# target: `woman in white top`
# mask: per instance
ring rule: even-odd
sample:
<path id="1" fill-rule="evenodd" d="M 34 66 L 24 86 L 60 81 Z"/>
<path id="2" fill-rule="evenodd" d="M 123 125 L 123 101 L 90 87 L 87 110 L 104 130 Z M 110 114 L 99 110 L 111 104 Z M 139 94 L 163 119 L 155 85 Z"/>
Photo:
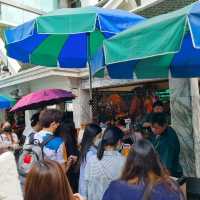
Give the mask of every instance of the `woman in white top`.
<path id="1" fill-rule="evenodd" d="M 12 132 L 12 128 L 10 123 L 9 122 L 5 122 L 2 127 L 2 133 L 0 133 L 0 153 L 4 152 L 10 149 L 16 149 L 18 146 L 19 142 L 18 138 L 16 134 Z"/>
<path id="2" fill-rule="evenodd" d="M 120 129 L 116 127 L 111 127 L 113 128 L 107 128 L 104 133 L 101 141 L 98 147 L 97 154 L 98 155 L 94 155 L 87 161 L 85 169 L 85 188 L 86 186 L 85 194 L 82 196 L 85 196 L 87 200 L 102 200 L 103 195 L 106 190 L 108 187 L 111 181 L 118 179 L 120 177 L 125 161 L 125 157 L 122 156 L 118 151 L 119 147 L 121 146 L 121 142 L 119 141 L 123 138 L 123 133 Z"/>

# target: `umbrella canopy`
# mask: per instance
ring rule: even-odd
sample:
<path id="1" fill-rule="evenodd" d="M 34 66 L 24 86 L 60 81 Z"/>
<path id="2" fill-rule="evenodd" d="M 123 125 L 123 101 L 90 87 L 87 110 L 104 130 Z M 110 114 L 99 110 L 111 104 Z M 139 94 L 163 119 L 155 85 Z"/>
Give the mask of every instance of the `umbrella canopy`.
<path id="1" fill-rule="evenodd" d="M 95 7 L 87 7 L 85 8 L 74 8 L 60 9 L 45 15 L 39 17 L 33 20 L 14 28 L 7 29 L 4 33 L 7 51 L 7 55 L 24 63 L 28 63 L 50 67 L 73 68 L 85 68 L 87 63 L 91 61 L 98 53 L 99 56 L 99 48 L 102 47 L 103 40 L 112 36 L 142 21 L 145 18 L 122 10 L 111 10 Z M 102 52 L 100 56 L 103 56 Z"/>
<path id="2" fill-rule="evenodd" d="M 33 109 L 41 107 L 48 105 L 51 105 L 65 101 L 71 100 L 75 98 L 75 95 L 68 91 L 60 89 L 44 89 L 34 92 L 33 92 L 21 98 L 11 110 L 12 111 L 17 111 L 24 110 Z"/>
<path id="3" fill-rule="evenodd" d="M 0 109 L 7 109 L 12 107 L 16 102 L 17 101 L 11 98 L 6 96 L 0 95 Z"/>
<path id="4" fill-rule="evenodd" d="M 198 1 L 186 7 L 176 11 L 149 19 L 111 38 L 104 42 L 105 57 L 105 61 L 108 66 L 108 70 L 111 77 L 120 78 L 121 76 L 125 76 L 133 78 L 135 73 L 138 78 L 163 78 L 167 77 L 170 69 L 172 77 L 184 78 L 195 77 L 200 77 L 200 8 L 200 2 Z M 129 67 L 124 71 L 123 62 L 128 63 Z M 112 65 L 117 62 L 118 67 Z"/>

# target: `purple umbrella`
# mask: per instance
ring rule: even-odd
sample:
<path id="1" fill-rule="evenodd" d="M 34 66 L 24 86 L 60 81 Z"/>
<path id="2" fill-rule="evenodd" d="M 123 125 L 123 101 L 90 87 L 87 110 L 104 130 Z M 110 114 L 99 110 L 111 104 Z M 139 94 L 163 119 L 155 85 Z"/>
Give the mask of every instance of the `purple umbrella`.
<path id="1" fill-rule="evenodd" d="M 71 92 L 65 90 L 59 89 L 45 89 L 34 92 L 33 92 L 21 98 L 15 105 L 11 110 L 12 111 L 19 111 L 24 110 L 35 109 L 39 107 L 42 107 L 47 105 L 51 105 L 65 101 L 74 99 L 75 97 L 75 95 Z"/>

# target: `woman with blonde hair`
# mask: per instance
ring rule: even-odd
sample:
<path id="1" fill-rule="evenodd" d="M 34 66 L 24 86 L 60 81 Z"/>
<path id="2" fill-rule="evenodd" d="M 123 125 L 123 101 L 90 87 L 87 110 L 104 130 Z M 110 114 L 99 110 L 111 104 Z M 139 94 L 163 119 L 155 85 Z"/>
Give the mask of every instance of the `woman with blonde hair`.
<path id="1" fill-rule="evenodd" d="M 83 200 L 83 198 L 78 194 L 73 195 L 73 194 L 66 176 L 64 171 L 61 165 L 55 161 L 45 160 L 44 161 L 38 162 L 31 170 L 28 175 L 26 179 L 25 188 L 25 192 L 24 190 L 25 195 L 24 200 Z"/>

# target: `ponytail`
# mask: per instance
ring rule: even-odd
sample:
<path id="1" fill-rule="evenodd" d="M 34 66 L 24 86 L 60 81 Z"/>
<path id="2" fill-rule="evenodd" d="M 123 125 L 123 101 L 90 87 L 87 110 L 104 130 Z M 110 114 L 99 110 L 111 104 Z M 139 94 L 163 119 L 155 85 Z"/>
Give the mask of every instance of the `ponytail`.
<path id="1" fill-rule="evenodd" d="M 104 154 L 105 148 L 107 146 L 111 146 L 115 147 L 120 139 L 123 137 L 123 133 L 119 128 L 115 127 L 110 127 L 112 128 L 107 128 L 104 132 L 102 139 L 102 140 L 99 144 L 97 150 L 97 157 L 100 161 L 101 160 Z"/>
<path id="2" fill-rule="evenodd" d="M 102 140 L 99 144 L 97 150 L 97 157 L 100 161 L 101 160 L 104 154 L 105 146 L 105 140 Z"/>

